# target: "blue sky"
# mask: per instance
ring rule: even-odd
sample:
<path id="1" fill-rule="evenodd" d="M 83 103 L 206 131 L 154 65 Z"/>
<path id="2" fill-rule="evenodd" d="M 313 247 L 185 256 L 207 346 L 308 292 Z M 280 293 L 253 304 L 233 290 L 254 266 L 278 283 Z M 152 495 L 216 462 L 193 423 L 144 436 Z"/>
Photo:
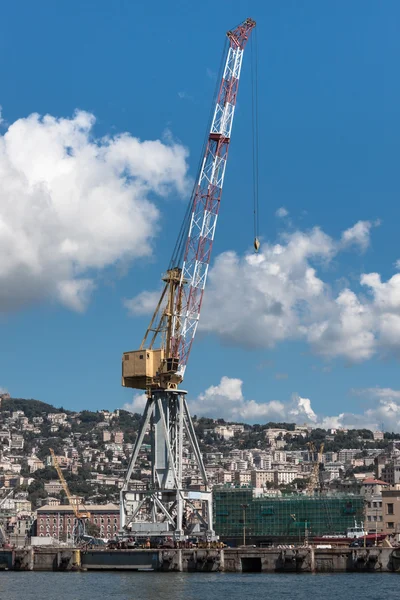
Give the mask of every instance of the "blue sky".
<path id="1" fill-rule="evenodd" d="M 35 3 L 17 0 L 3 7 L 0 28 L 0 104 L 2 108 L 0 128 L 0 225 L 0 385 L 15 396 L 36 398 L 73 409 L 117 408 L 132 401 L 132 393 L 119 385 L 121 352 L 138 347 L 149 317 L 130 317 L 123 301 L 158 288 L 160 275 L 168 264 L 199 157 L 226 31 L 249 15 L 257 21 L 259 59 L 260 225 L 263 264 L 255 264 L 252 253 L 251 124 L 250 53 L 245 56 L 219 222 L 213 252 L 213 264 L 199 333 L 195 341 L 185 379 L 196 412 L 260 421 L 282 417 L 347 424 L 400 422 L 398 367 L 400 352 L 400 283 L 397 279 L 399 203 L 398 182 L 400 80 L 397 76 L 400 45 L 397 29 L 400 13 L 398 2 L 357 1 L 185 2 L 76 1 Z M 75 166 L 65 170 L 60 148 L 77 147 Z M 122 163 L 135 166 L 131 183 L 124 189 Z M 130 193 L 140 209 L 141 225 L 128 207 Z M 94 157 L 92 145 L 113 151 Z M 276 243 L 282 244 L 284 259 L 276 261 Z M 126 131 L 126 144 L 101 141 L 119 138 Z M 280 322 L 272 306 L 284 304 Z M 141 145 L 150 140 L 161 140 L 157 145 Z M 288 215 L 275 216 L 283 206 Z M 52 116 L 46 121 L 31 114 Z M 309 280 L 312 268 L 317 282 Z"/>

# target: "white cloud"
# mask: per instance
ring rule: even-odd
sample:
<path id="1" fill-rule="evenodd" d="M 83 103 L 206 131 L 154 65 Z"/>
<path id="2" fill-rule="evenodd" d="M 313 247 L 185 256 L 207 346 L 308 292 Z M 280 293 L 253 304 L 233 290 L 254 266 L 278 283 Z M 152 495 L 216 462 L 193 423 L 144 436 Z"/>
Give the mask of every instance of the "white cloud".
<path id="1" fill-rule="evenodd" d="M 394 390 L 390 388 L 384 388 L 376 386 L 378 387 L 362 388 L 355 388 L 352 390 L 353 394 L 366 396 L 372 399 L 385 400 L 391 400 L 395 399 L 400 401 L 400 390 Z"/>
<path id="2" fill-rule="evenodd" d="M 394 267 L 397 269 L 395 270 L 400 270 L 400 260 L 399 258 L 396 262 L 395 260 Z"/>
<path id="3" fill-rule="evenodd" d="M 327 357 L 342 356 L 351 361 L 361 361 L 371 358 L 375 351 L 376 340 L 374 334 L 371 330 L 373 323 L 372 315 L 368 305 L 363 305 L 352 291 L 345 289 L 339 295 L 334 302 L 330 303 L 326 318 L 310 325 L 307 332 L 307 338 L 317 353 Z"/>
<path id="4" fill-rule="evenodd" d="M 357 294 L 347 287 L 340 290 L 335 297 L 332 287 L 317 274 L 317 267 L 326 266 L 343 249 L 342 242 L 337 242 L 316 227 L 308 233 L 300 232 L 285 235 L 281 244 L 272 245 L 264 244 L 258 255 L 248 254 L 242 257 L 233 252 L 226 252 L 217 257 L 210 273 L 199 329 L 217 335 L 225 344 L 257 348 L 270 348 L 282 341 L 298 339 L 307 341 L 314 352 L 327 358 L 341 357 L 351 362 L 360 362 L 370 359 L 375 353 L 400 355 L 400 274 L 396 274 L 384 283 L 378 273 L 363 273 L 360 278 L 360 284 L 367 290 L 367 295 Z M 366 243 L 360 232 L 357 243 L 363 247 Z M 359 231 L 357 225 L 346 232 Z M 350 242 L 351 237 L 349 233 L 345 238 Z"/>
<path id="5" fill-rule="evenodd" d="M 316 423 L 317 419 L 317 415 L 312 408 L 310 399 L 301 397 L 297 394 L 294 394 L 292 398 L 292 405 L 288 412 L 289 417 L 294 419 L 295 422 L 300 423 L 303 418 L 307 422 Z"/>
<path id="6" fill-rule="evenodd" d="M 395 274 L 385 282 L 378 273 L 362 273 L 359 280 L 363 291 L 357 293 L 337 280 L 333 286 L 322 279 L 320 272 L 330 267 L 332 261 L 344 248 L 343 239 L 365 248 L 366 240 L 364 234 L 373 225 L 360 221 L 341 236 L 339 240 L 335 240 L 316 227 L 307 232 L 295 231 L 281 236 L 281 242 L 274 245 L 265 243 L 258 254 L 250 253 L 241 256 L 230 250 L 217 256 L 209 274 L 199 327 L 200 331 L 218 336 L 223 344 L 249 348 L 271 348 L 283 341 L 298 340 L 307 342 L 315 353 L 328 359 L 340 357 L 351 363 L 369 360 L 376 354 L 400 356 L 400 273 Z M 152 313 L 159 295 L 144 292 L 126 303 L 132 314 Z"/>
<path id="7" fill-rule="evenodd" d="M 370 232 L 372 227 L 380 225 L 379 221 L 374 222 L 366 221 L 358 221 L 354 226 L 346 230 L 342 234 L 341 241 L 342 247 L 348 247 L 354 245 L 359 247 L 361 251 L 365 251 L 369 247 L 370 243 Z"/>
<path id="8" fill-rule="evenodd" d="M 152 251 L 152 240 L 157 231 L 159 213 L 150 195 L 164 196 L 175 190 L 180 194 L 186 191 L 187 153 L 185 148 L 175 143 L 165 144 L 160 141 L 142 141 L 127 134 L 96 139 L 93 130 L 95 119 L 91 113 L 77 111 L 72 118 L 58 118 L 34 114 L 13 123 L 0 138 L 0 312 L 15 310 L 21 306 L 48 298 L 52 298 L 75 310 L 82 311 L 89 301 L 99 271 L 120 261 L 132 260 L 150 255 Z"/>
<path id="9" fill-rule="evenodd" d="M 285 403 L 275 400 L 260 402 L 245 399 L 242 390 L 243 383 L 241 379 L 224 376 L 218 385 L 207 388 L 204 393 L 200 394 L 197 399 L 189 401 L 191 413 L 216 418 L 223 418 L 229 421 L 251 422 L 280 421 L 285 420 L 303 422 L 315 422 L 317 417 L 312 409 L 310 400 L 293 393 L 290 403 Z"/>
<path id="10" fill-rule="evenodd" d="M 150 291 L 144 291 L 139 294 L 135 297 L 131 299 L 125 299 L 123 303 L 126 308 L 131 315 L 136 316 L 146 315 L 150 313 L 154 312 L 161 295 L 161 290 L 152 292 Z"/>
<path id="11" fill-rule="evenodd" d="M 248 254 L 241 258 L 235 252 L 227 252 L 218 256 L 210 273 L 200 325 L 201 330 L 218 334 L 225 343 L 243 345 L 250 347 L 271 347 L 281 340 L 303 338 L 308 330 L 307 323 L 321 313 L 325 315 L 324 306 L 331 303 L 325 283 L 317 277 L 315 268 L 310 264 L 310 259 L 325 261 L 330 259 L 334 252 L 334 244 L 331 238 L 315 227 L 309 234 L 296 232 L 285 238 L 286 243 L 273 245 L 264 244 L 259 254 Z"/>
<path id="12" fill-rule="evenodd" d="M 127 411 L 133 413 L 139 413 L 139 414 L 143 413 L 147 401 L 147 397 L 145 393 L 141 393 L 143 394 L 135 394 L 133 397 L 132 401 L 129 403 L 125 403 L 122 408 Z"/>
<path id="13" fill-rule="evenodd" d="M 385 430 L 400 432 L 400 390 L 393 390 L 389 388 L 372 388 L 351 390 L 353 394 L 366 397 L 373 402 L 373 406 L 360 413 L 345 412 L 335 415 L 319 415 L 313 410 L 311 400 L 302 397 L 298 394 L 292 394 L 291 399 L 285 402 L 275 400 L 263 402 L 246 399 L 243 393 L 243 380 L 224 376 L 218 385 L 207 388 L 205 392 L 199 395 L 197 399 L 189 401 L 191 413 L 214 418 L 223 418 L 227 421 L 235 421 L 253 423 L 264 423 L 270 421 L 283 421 L 300 424 L 307 423 L 313 426 L 327 429 L 340 427 L 355 428 L 366 428 L 372 430 L 380 429 L 383 424 Z"/>
<path id="14" fill-rule="evenodd" d="M 283 207 L 281 207 L 276 210 L 275 215 L 276 216 L 279 218 L 283 218 L 287 216 L 289 213 L 287 209 Z"/>
<path id="15" fill-rule="evenodd" d="M 335 419 L 340 426 L 348 427 L 365 428 L 372 430 L 380 429 L 383 427 L 385 431 L 389 431 L 400 432 L 400 390 L 395 390 L 388 388 L 374 387 L 376 388 L 364 388 L 352 390 L 353 394 L 366 397 L 373 405 L 360 414 L 348 413 L 343 413 L 335 417 L 330 417 L 330 419 Z"/>

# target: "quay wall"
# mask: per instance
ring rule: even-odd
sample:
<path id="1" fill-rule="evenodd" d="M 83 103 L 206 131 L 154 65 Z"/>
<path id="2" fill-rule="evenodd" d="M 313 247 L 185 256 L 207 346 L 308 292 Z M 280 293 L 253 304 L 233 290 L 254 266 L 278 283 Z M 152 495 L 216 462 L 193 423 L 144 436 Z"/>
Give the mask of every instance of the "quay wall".
<path id="1" fill-rule="evenodd" d="M 323 548 L 303 547 L 271 548 L 244 548 L 202 549 L 198 548 L 188 549 L 89 550 L 50 548 L 28 548 L 13 550 L 0 550 L 0 570 L 33 571 L 67 571 L 76 570 L 91 571 L 108 570 L 202 572 L 261 572 L 265 573 L 290 572 L 294 573 L 351 572 L 400 572 L 400 549 L 382 547 L 362 548 Z"/>

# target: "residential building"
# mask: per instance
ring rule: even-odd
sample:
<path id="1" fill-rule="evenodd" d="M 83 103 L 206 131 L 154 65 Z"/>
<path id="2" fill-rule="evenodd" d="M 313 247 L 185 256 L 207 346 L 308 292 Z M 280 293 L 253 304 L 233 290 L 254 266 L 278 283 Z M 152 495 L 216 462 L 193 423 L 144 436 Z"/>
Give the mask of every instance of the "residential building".
<path id="1" fill-rule="evenodd" d="M 234 474 L 234 480 L 235 484 L 240 485 L 247 485 L 251 484 L 251 471 L 247 470 L 245 471 L 235 471 Z"/>
<path id="2" fill-rule="evenodd" d="M 286 485 L 291 483 L 297 478 L 301 477 L 301 474 L 296 470 L 289 470 L 288 469 L 284 470 L 274 471 L 274 481 L 275 485 Z"/>
<path id="3" fill-rule="evenodd" d="M 275 472 L 271 470 L 252 470 L 251 473 L 251 485 L 256 488 L 261 488 L 265 487 L 269 483 L 274 483 L 275 479 Z"/>
<path id="4" fill-rule="evenodd" d="M 50 481 L 45 483 L 44 486 L 45 491 L 49 494 L 59 494 L 62 490 L 63 488 L 61 482 L 58 480 L 52 480 Z"/>
<path id="5" fill-rule="evenodd" d="M 114 442 L 117 444 L 122 444 L 124 440 L 124 433 L 121 431 L 115 431 L 113 435 L 114 439 Z"/>
<path id="6" fill-rule="evenodd" d="M 235 433 L 232 429 L 231 427 L 224 426 L 220 425 L 222 426 L 217 426 L 214 430 L 216 434 L 224 439 L 229 439 L 233 437 L 234 437 Z"/>
<path id="7" fill-rule="evenodd" d="M 10 449 L 13 450 L 22 450 L 24 447 L 24 439 L 23 435 L 17 434 L 12 434 L 11 436 L 10 445 Z"/>
<path id="8" fill-rule="evenodd" d="M 369 533 L 381 533 L 384 529 L 386 527 L 383 520 L 382 505 L 382 493 L 378 493 L 367 497 L 366 499 L 365 516 L 365 527 Z"/>
<path id="9" fill-rule="evenodd" d="M 400 490 L 396 489 L 394 490 L 386 490 L 382 491 L 382 507 L 383 525 L 383 529 L 387 534 L 391 535 L 396 542 L 400 542 Z"/>
<path id="10" fill-rule="evenodd" d="M 102 433 L 102 440 L 103 442 L 107 442 L 111 441 L 111 432 L 107 430 L 103 430 Z"/>
<path id="11" fill-rule="evenodd" d="M 383 480 L 392 486 L 400 483 L 400 458 L 395 458 L 384 466 L 381 472 Z"/>
<path id="12" fill-rule="evenodd" d="M 352 459 L 354 459 L 356 455 L 360 453 L 360 449 L 342 449 L 344 450 L 340 450 L 338 454 L 338 458 L 339 462 L 347 463 L 351 463 Z"/>

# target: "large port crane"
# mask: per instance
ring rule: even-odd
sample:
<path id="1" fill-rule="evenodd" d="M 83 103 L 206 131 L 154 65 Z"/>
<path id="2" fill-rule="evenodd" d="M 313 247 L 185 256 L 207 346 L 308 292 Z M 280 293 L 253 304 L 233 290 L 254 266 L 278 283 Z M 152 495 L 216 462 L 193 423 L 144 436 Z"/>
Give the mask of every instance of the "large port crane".
<path id="1" fill-rule="evenodd" d="M 188 208 L 168 269 L 163 278 L 164 285 L 160 298 L 139 349 L 124 353 L 122 361 L 122 386 L 146 391 L 147 401 L 121 494 L 120 511 L 121 532 L 130 536 L 170 536 L 179 541 L 191 534 L 203 535 L 210 539 L 214 536 L 211 495 L 201 455 L 185 396 L 186 392 L 177 388 L 182 382 L 199 319 L 219 210 L 235 111 L 244 50 L 256 22 L 249 18 L 227 33 L 227 41 L 212 119 L 208 131 L 198 175 Z M 139 481 L 133 482 L 132 476 L 137 468 L 138 457 L 146 432 L 151 436 L 151 475 L 149 483 L 144 487 Z M 188 490 L 182 479 L 184 439 L 188 442 L 201 479 L 199 491 Z"/>

